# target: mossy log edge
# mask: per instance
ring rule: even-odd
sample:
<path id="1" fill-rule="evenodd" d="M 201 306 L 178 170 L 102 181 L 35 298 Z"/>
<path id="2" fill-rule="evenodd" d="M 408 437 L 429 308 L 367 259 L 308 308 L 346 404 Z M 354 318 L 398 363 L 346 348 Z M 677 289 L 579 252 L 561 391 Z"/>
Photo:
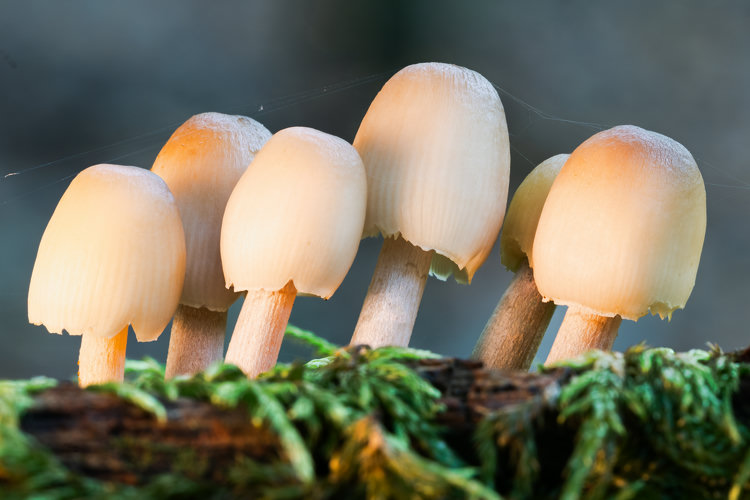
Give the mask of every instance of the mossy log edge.
<path id="1" fill-rule="evenodd" d="M 22 430 L 50 451 L 70 470 L 94 479 L 132 485 L 143 484 L 162 474 L 198 476 L 220 483 L 226 482 L 231 463 L 243 458 L 264 462 L 274 462 L 284 458 L 284 447 L 280 445 L 278 436 L 261 418 L 255 418 L 242 408 L 227 408 L 188 398 L 162 402 L 166 410 L 166 418 L 159 419 L 154 414 L 112 394 L 80 389 L 72 384 L 63 383 L 34 395 L 34 404 L 23 413 L 20 424 Z M 557 426 L 558 409 L 556 402 L 561 391 L 575 374 L 571 369 L 561 368 L 541 373 L 487 371 L 479 362 L 443 358 L 407 362 L 418 374 L 438 390 L 443 410 L 436 415 L 436 422 L 445 428 L 446 438 L 452 447 L 471 462 L 476 463 L 475 431 L 486 415 L 515 411 L 520 405 L 532 409 L 547 423 L 545 433 L 553 433 L 555 444 L 538 449 L 541 459 L 558 463 L 552 470 L 559 472 L 571 450 L 575 429 Z M 750 422 L 750 377 L 742 377 L 732 400 L 733 412 L 738 423 L 747 427 Z M 750 363 L 750 348 L 730 355 L 736 362 Z"/>
<path id="2" fill-rule="evenodd" d="M 67 468 L 93 478 L 130 484 L 139 484 L 161 473 L 180 473 L 182 468 L 203 468 L 202 474 L 220 482 L 231 464 L 240 456 L 263 461 L 277 459 L 282 452 L 276 435 L 259 420 L 251 418 L 244 409 L 219 407 L 209 403 L 185 398 L 163 402 L 167 412 L 167 419 L 160 422 L 153 414 L 111 394 L 83 390 L 70 383 L 63 383 L 35 395 L 35 404 L 22 415 L 21 429 L 51 451 Z M 449 359 L 419 361 L 412 367 L 440 391 L 444 411 L 438 414 L 438 423 L 443 425 L 459 440 L 459 436 L 469 438 L 477 423 L 488 413 L 536 398 L 542 402 L 550 395 L 557 392 L 568 376 L 568 370 L 561 369 L 541 375 L 532 373 L 487 371 L 479 362 Z"/>

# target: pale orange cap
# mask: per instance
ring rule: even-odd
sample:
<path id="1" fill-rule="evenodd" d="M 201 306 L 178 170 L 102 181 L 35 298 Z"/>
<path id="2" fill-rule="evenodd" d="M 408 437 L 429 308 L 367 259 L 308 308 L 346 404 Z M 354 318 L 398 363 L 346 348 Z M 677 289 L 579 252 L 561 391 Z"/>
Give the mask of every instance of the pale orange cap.
<path id="1" fill-rule="evenodd" d="M 272 135 L 261 123 L 244 116 L 234 116 L 211 112 L 193 116 L 176 130 L 162 149 L 154 163 L 152 171 L 164 179 L 175 197 L 181 216 L 185 233 L 187 254 L 186 275 L 180 303 L 195 308 L 204 308 L 215 311 L 226 311 L 240 294 L 225 288 L 220 253 L 220 238 L 221 224 L 226 204 L 235 185 L 258 151 Z"/>
<path id="2" fill-rule="evenodd" d="M 505 219 L 500 239 L 501 262 L 511 271 L 516 272 L 524 258 L 528 259 L 531 267 L 533 267 L 531 259 L 534 239 L 541 212 L 550 189 L 558 173 L 570 155 L 566 154 L 559 154 L 544 161 L 532 170 L 516 190 L 509 206 Z"/>
<path id="3" fill-rule="evenodd" d="M 299 294 L 329 298 L 342 282 L 356 255 L 363 228 L 366 204 L 366 178 L 361 159 L 353 147 L 340 138 L 306 127 L 292 127 L 275 133 L 260 151 L 237 184 L 229 199 L 224 216 L 221 234 L 221 253 L 227 285 L 237 290 L 255 290 L 278 291 L 291 281 Z"/>
<path id="4" fill-rule="evenodd" d="M 368 202 L 364 235 L 400 236 L 424 250 L 435 250 L 430 272 L 442 280 L 453 274 L 458 282 L 468 282 L 486 259 L 499 233 L 506 207 L 510 164 L 509 140 L 503 105 L 493 85 L 479 73 L 454 65 L 438 63 L 422 63 L 406 67 L 392 77 L 373 100 L 359 128 L 354 143 L 362 158 L 367 172 Z"/>
<path id="5" fill-rule="evenodd" d="M 62 333 L 63 329 L 74 335 L 95 335 L 110 338 L 131 324 L 139 341 L 153 341 L 160 335 L 176 310 L 183 283 L 185 268 L 185 240 L 178 210 L 173 197 L 163 180 L 148 170 L 135 167 L 101 164 L 86 169 L 77 175 L 60 200 L 42 237 L 31 278 L 28 300 L 28 314 L 30 323 L 45 326 L 52 333 Z"/>
<path id="6" fill-rule="evenodd" d="M 533 247 L 534 276 L 541 295 L 559 305 L 568 305 L 604 316 L 619 316 L 634 320 L 648 313 L 670 316 L 675 309 L 683 308 L 694 286 L 706 229 L 706 193 L 702 177 L 694 159 L 685 147 L 669 137 L 633 126 L 619 126 L 596 134 L 580 145 L 571 155 L 553 183 L 540 218 Z"/>

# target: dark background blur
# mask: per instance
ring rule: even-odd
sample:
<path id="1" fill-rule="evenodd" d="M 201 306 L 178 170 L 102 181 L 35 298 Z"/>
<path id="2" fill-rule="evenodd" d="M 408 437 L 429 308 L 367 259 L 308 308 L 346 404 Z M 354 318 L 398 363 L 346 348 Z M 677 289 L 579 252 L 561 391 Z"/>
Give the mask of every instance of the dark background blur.
<path id="1" fill-rule="evenodd" d="M 714 342 L 729 350 L 750 344 L 746 316 L 750 297 L 750 171 L 747 148 L 750 141 L 750 3 L 697 1 L 503 2 L 372 1 L 162 2 L 13 2 L 0 0 L 0 175 L 19 173 L 0 180 L 0 378 L 38 375 L 69 377 L 75 373 L 80 338 L 47 334 L 45 329 L 27 324 L 26 296 L 37 247 L 47 222 L 72 176 L 89 165 L 108 162 L 150 167 L 161 146 L 178 125 L 194 113 L 212 111 L 253 116 L 273 131 L 293 125 L 309 125 L 351 141 L 372 98 L 390 75 L 407 64 L 426 61 L 450 62 L 477 70 L 498 86 L 507 112 L 513 150 L 511 193 L 535 164 L 557 153 L 568 152 L 598 129 L 588 125 L 635 124 L 676 138 L 694 154 L 704 175 L 708 197 L 708 229 L 696 286 L 685 310 L 676 312 L 671 323 L 651 317 L 623 324 L 614 348 L 621 349 L 641 341 L 682 350 Z M 490 313 L 512 277 L 500 265 L 497 247 L 469 287 L 429 279 L 411 345 L 449 355 L 467 356 Z M 330 301 L 299 297 L 290 321 L 344 344 L 351 335 L 380 247 L 380 240 L 364 240 L 348 278 Z M 152 344 L 137 344 L 131 336 L 128 357 L 149 354 L 165 360 L 168 334 Z M 539 355 L 543 361 L 564 311 L 558 311 Z M 284 345 L 282 360 L 302 353 Z M 232 327 L 239 304 L 229 314 Z"/>

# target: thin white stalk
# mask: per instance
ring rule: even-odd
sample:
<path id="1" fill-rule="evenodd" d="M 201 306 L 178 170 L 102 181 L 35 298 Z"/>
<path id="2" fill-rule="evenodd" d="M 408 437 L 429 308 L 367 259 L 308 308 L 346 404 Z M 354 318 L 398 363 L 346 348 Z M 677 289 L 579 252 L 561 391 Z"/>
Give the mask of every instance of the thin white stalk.
<path id="1" fill-rule="evenodd" d="M 618 315 L 614 317 L 606 317 L 586 312 L 574 307 L 569 307 L 566 313 L 551 350 L 545 362 L 548 365 L 558 361 L 575 357 L 593 349 L 598 349 L 607 351 L 611 349 L 616 337 L 622 318 Z"/>
<path id="2" fill-rule="evenodd" d="M 180 304 L 175 313 L 172 325 L 166 368 L 166 378 L 171 378 L 178 375 L 190 375 L 203 371 L 212 364 L 221 360 L 223 356 L 227 317 L 227 311 L 213 311 L 203 308 L 195 308 Z"/>
<path id="3" fill-rule="evenodd" d="M 433 252 L 422 250 L 400 237 L 385 239 L 351 342 L 352 346 L 366 344 L 374 348 L 387 345 L 400 346 L 408 346 L 430 268 Z"/>
<path id="4" fill-rule="evenodd" d="M 297 292 L 291 281 L 281 290 L 269 292 L 263 290 L 249 291 L 246 296 L 226 354 L 225 361 L 236 365 L 251 378 L 271 369 L 276 363 L 285 331 Z"/>
<path id="5" fill-rule="evenodd" d="M 124 369 L 128 329 L 127 325 L 122 331 L 110 338 L 101 337 L 95 334 L 87 335 L 82 335 L 79 357 L 79 385 L 83 387 L 110 382 L 118 382 L 124 380 Z"/>
<path id="6" fill-rule="evenodd" d="M 508 288 L 503 295 L 486 325 L 473 351 L 472 358 L 481 360 L 487 368 L 510 370 L 529 370 L 554 312 L 556 305 L 552 302 L 544 303 L 537 289 L 532 270 L 525 258 Z"/>

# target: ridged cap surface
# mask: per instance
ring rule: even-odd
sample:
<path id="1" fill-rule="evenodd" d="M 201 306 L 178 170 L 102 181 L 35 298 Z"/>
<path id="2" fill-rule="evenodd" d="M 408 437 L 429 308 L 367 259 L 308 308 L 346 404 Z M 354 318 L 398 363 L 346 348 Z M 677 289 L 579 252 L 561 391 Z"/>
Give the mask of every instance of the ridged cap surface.
<path id="1" fill-rule="evenodd" d="M 271 133 L 259 122 L 243 116 L 234 116 L 217 113 L 203 113 L 192 117 L 175 131 L 156 158 L 152 171 L 164 179 L 175 197 L 181 216 L 185 233 L 187 254 L 185 281 L 180 302 L 194 308 L 205 308 L 215 311 L 226 311 L 239 295 L 225 286 L 220 254 L 220 232 L 224 211 L 229 197 L 235 185 L 262 145 L 271 137 Z"/>
<path id="2" fill-rule="evenodd" d="M 500 238 L 501 263 L 511 271 L 516 272 L 524 258 L 528 258 L 531 267 L 533 267 L 532 260 L 532 248 L 537 227 L 544 204 L 550 189 L 556 177 L 563 165 L 570 155 L 566 154 L 559 154 L 546 160 L 533 169 L 519 186 L 514 195 L 508 208 Z"/>
<path id="3" fill-rule="evenodd" d="M 362 233 L 366 204 L 366 179 L 363 165 L 355 149 L 346 141 L 310 128 L 294 127 L 277 132 L 260 151 L 241 178 L 231 195 L 225 211 L 221 235 L 221 252 L 227 286 L 234 286 L 235 290 L 256 290 L 277 291 L 292 281 L 298 293 L 329 298 L 342 282 L 354 259 Z"/>
<path id="4" fill-rule="evenodd" d="M 140 341 L 154 341 L 167 325 L 177 307 L 183 283 L 185 267 L 185 240 L 178 210 L 173 197 L 163 180 L 147 170 L 135 167 L 101 164 L 86 169 L 75 177 L 58 204 L 42 237 L 31 278 L 28 301 L 29 322 L 38 325 L 43 324 L 51 333 L 61 333 L 64 329 L 73 335 L 92 334 L 111 338 L 130 323 Z"/>
<path id="5" fill-rule="evenodd" d="M 444 280 L 453 272 L 457 281 L 468 282 L 487 257 L 502 225 L 507 199 L 510 157 L 508 132 L 502 103 L 491 83 L 478 73 L 458 66 L 439 63 L 423 63 L 405 67 L 388 81 L 373 101 L 364 118 L 354 141 L 366 168 L 368 185 L 368 204 L 364 235 L 401 236 L 416 246 L 437 252 L 430 271 Z"/>
<path id="6" fill-rule="evenodd" d="M 571 305 L 605 316 L 617 315 L 634 320 L 648 313 L 670 316 L 675 309 L 683 308 L 694 285 L 706 229 L 706 195 L 703 180 L 694 159 L 682 145 L 668 137 L 633 126 L 620 126 L 594 135 L 576 149 L 560 171 L 547 197 L 537 230 L 533 250 L 534 276 L 541 294 L 557 304 Z"/>

